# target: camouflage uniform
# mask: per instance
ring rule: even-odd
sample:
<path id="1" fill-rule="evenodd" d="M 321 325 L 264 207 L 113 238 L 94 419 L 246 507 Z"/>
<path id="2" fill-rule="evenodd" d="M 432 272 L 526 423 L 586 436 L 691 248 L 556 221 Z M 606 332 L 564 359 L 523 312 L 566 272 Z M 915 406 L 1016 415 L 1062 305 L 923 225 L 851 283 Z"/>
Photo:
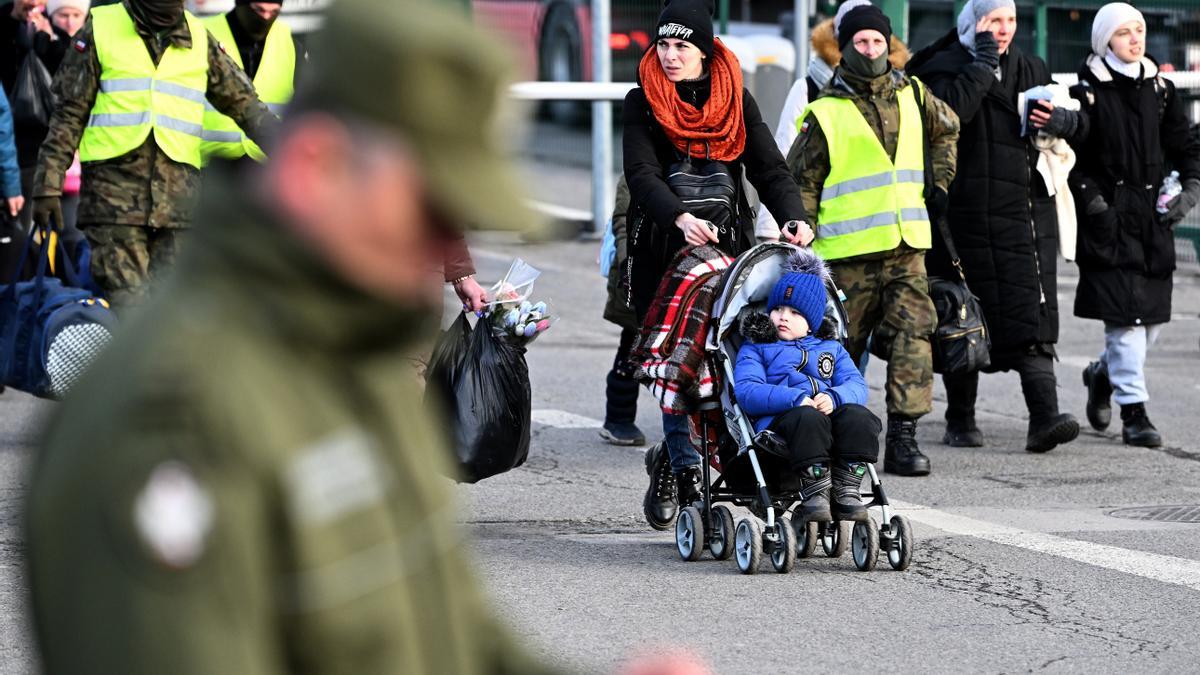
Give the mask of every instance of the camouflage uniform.
<path id="1" fill-rule="evenodd" d="M 894 250 L 829 262 L 839 287 L 846 293 L 850 335 L 846 348 L 857 362 L 864 353 L 870 336 L 873 354 L 889 361 L 886 389 L 887 413 L 916 418 L 931 411 L 933 374 L 930 338 L 936 325 L 936 311 L 929 295 L 923 250 L 916 250 L 902 243 Z M 819 96 L 837 96 L 851 99 L 880 140 L 888 154 L 894 159 L 899 137 L 899 107 L 895 92 L 909 82 L 902 72 L 896 70 L 870 82 L 870 96 L 860 95 L 847 83 L 839 70 Z M 827 140 L 815 116 L 811 113 L 804 118 L 799 135 L 789 151 L 787 162 L 800 184 L 806 210 L 815 219 L 819 213 L 820 195 L 831 168 Z M 959 120 L 953 110 L 926 90 L 922 90 L 934 185 L 945 192 L 954 178 Z"/>
<path id="2" fill-rule="evenodd" d="M 92 274 L 117 307 L 137 304 L 145 297 L 147 282 L 157 274 L 159 265 L 171 263 L 178 233 L 163 231 L 189 227 L 200 180 L 198 169 L 173 161 L 158 147 L 152 135 L 139 148 L 115 159 L 84 163 L 78 220 L 93 249 Z M 101 70 L 90 21 L 72 39 L 72 43 L 54 80 L 54 90 L 59 102 L 51 121 L 49 133 L 40 151 L 34 189 L 34 196 L 61 196 L 64 176 L 82 139 L 100 84 Z M 210 33 L 208 37 L 208 74 L 207 97 L 213 106 L 235 119 L 257 141 L 276 118 L 259 100 L 251 82 Z M 193 40 L 185 21 L 156 39 L 135 20 L 135 26 L 156 64 L 169 45 L 190 49 Z"/>

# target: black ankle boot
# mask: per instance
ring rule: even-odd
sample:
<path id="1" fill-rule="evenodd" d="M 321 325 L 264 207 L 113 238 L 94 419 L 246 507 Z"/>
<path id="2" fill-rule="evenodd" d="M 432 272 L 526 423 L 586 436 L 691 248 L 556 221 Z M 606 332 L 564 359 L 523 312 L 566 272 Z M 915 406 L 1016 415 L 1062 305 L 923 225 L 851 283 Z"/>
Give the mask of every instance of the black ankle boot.
<path id="1" fill-rule="evenodd" d="M 698 466 L 692 466 L 674 474 L 678 492 L 678 502 L 682 507 L 691 506 L 702 499 L 703 477 L 702 468 Z"/>
<path id="2" fill-rule="evenodd" d="M 1054 416 L 1036 421 L 1031 418 L 1027 439 L 1026 451 L 1033 453 L 1044 453 L 1050 451 L 1058 445 L 1072 441 L 1078 436 L 1080 429 L 1079 423 L 1073 415 L 1067 414 L 1059 414 Z"/>
<path id="3" fill-rule="evenodd" d="M 919 476 L 929 474 L 931 470 L 930 461 L 919 449 L 916 437 L 916 418 L 898 415 L 889 415 L 885 447 L 885 457 L 884 468 L 886 472 L 907 476 Z"/>
<path id="4" fill-rule="evenodd" d="M 817 464 L 806 467 L 799 472 L 801 483 L 801 491 L 807 497 L 796 512 L 798 522 L 827 522 L 832 520 L 830 508 L 830 489 L 832 484 L 828 468 L 825 464 Z"/>
<path id="5" fill-rule="evenodd" d="M 977 426 L 973 416 L 962 420 L 954 420 L 947 417 L 946 430 L 942 442 L 953 447 L 982 447 L 984 443 L 982 432 Z"/>
<path id="6" fill-rule="evenodd" d="M 650 526 L 658 530 L 669 530 L 673 525 L 679 510 L 675 478 L 670 467 L 669 454 L 664 443 L 660 443 L 650 448 L 645 457 L 646 471 L 650 478 L 650 483 L 644 498 L 643 507 L 645 517 Z"/>
<path id="7" fill-rule="evenodd" d="M 611 444 L 623 446 L 639 446 L 645 444 L 645 436 L 635 423 L 639 390 L 638 383 L 631 377 L 624 376 L 615 369 L 609 372 L 606 381 L 606 413 L 604 423 L 599 434 Z"/>
<path id="8" fill-rule="evenodd" d="M 868 511 L 861 498 L 860 494 L 862 479 L 866 472 L 866 464 L 861 462 L 839 462 L 834 465 L 832 476 L 832 513 L 835 519 L 841 521 L 864 521 L 868 519 Z"/>
<path id="9" fill-rule="evenodd" d="M 1090 425 L 1096 430 L 1101 431 L 1107 429 L 1111 422 L 1112 413 L 1110 400 L 1113 392 L 1107 369 L 1103 363 L 1097 361 L 1091 363 L 1083 370 L 1082 375 L 1083 382 L 1088 392 L 1086 407 L 1086 415 Z"/>
<path id="10" fill-rule="evenodd" d="M 1122 436 L 1124 444 L 1139 447 L 1160 447 L 1162 443 L 1161 435 L 1148 418 L 1143 402 L 1121 406 L 1120 414 L 1123 423 Z"/>

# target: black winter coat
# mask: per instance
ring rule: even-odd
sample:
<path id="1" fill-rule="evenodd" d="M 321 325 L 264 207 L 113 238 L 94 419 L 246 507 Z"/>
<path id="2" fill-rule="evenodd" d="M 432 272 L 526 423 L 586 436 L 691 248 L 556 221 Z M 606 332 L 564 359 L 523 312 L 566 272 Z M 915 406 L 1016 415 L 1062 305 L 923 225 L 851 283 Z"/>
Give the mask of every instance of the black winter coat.
<path id="1" fill-rule="evenodd" d="M 1078 157 L 1070 181 L 1076 200 L 1078 218 L 1077 257 L 1080 274 L 1074 309 L 1076 315 L 1122 326 L 1155 324 L 1170 321 L 1173 273 L 1176 264 L 1173 229 L 1162 222 L 1154 209 L 1167 161 L 1183 180 L 1200 177 L 1200 145 L 1189 132 L 1188 119 L 1172 82 L 1157 76 L 1157 67 L 1146 59 L 1147 75 L 1139 81 L 1114 72 L 1098 57 L 1089 57 L 1079 72 L 1080 84 L 1071 89 L 1072 96 L 1081 101 L 1081 125 L 1074 146 Z M 1109 205 L 1109 210 L 1089 217 L 1086 206 L 1098 195 Z"/>
<path id="2" fill-rule="evenodd" d="M 624 174 L 629 187 L 631 201 L 627 217 L 628 257 L 622 271 L 622 283 L 640 324 L 654 298 L 658 286 L 675 254 L 687 244 L 673 220 L 686 210 L 665 182 L 666 170 L 681 159 L 681 154 L 670 141 L 653 115 L 643 90 L 639 86 L 626 95 L 623 112 L 623 146 Z M 743 116 L 746 129 L 746 143 L 742 154 L 734 160 L 725 162 L 735 179 L 745 176 L 756 189 L 762 202 L 781 224 L 790 220 L 807 220 L 799 189 L 775 142 L 772 131 L 763 121 L 756 103 L 750 93 L 743 90 Z M 736 256 L 755 244 L 755 214 L 748 204 L 742 180 L 735 180 L 737 188 L 737 226 L 726 253 Z M 677 91 L 684 100 L 703 106 L 709 95 L 710 77 L 700 81 L 677 84 Z"/>
<path id="3" fill-rule="evenodd" d="M 1045 62 L 1012 46 L 1001 59 L 1002 80 L 997 80 L 992 70 L 974 62 L 973 56 L 959 43 L 956 30 L 915 55 L 908 65 L 908 73 L 920 77 L 934 94 L 950 105 L 959 116 L 962 125 L 958 145 L 958 172 L 949 194 L 948 222 L 972 291 L 979 296 L 992 336 L 992 361 L 994 369 L 1007 369 L 1015 358 L 1039 345 L 1046 347 L 1058 340 L 1059 320 L 1056 294 L 1057 224 L 1055 204 L 1036 168 L 1038 153 L 1031 139 L 1020 137 L 1021 117 L 1017 109 L 1017 93 L 1052 82 Z M 926 258 L 930 276 L 956 277 L 940 235 L 935 231 L 934 246 Z"/>

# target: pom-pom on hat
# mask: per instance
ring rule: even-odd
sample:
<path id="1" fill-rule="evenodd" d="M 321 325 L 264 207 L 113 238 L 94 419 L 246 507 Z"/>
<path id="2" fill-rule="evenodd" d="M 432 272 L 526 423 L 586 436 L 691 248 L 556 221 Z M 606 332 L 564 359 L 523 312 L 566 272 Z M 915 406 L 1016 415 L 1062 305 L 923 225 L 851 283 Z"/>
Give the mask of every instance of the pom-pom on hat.
<path id="1" fill-rule="evenodd" d="M 815 253 L 808 249 L 799 249 L 791 253 L 783 267 L 784 273 L 774 287 L 768 299 L 768 311 L 781 306 L 789 306 L 805 317 L 811 332 L 816 333 L 824 320 L 827 297 L 826 284 L 830 277 L 830 272 L 824 261 Z"/>

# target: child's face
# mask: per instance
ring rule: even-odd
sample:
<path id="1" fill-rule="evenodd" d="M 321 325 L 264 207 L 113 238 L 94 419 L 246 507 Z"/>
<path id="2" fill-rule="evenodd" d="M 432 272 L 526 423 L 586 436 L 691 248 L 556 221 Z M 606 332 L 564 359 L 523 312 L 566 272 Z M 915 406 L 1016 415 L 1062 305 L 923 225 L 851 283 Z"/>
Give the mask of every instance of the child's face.
<path id="1" fill-rule="evenodd" d="M 87 17 L 86 13 L 72 7 L 64 7 L 56 11 L 51 18 L 54 25 L 61 29 L 72 37 L 82 27 Z"/>
<path id="2" fill-rule="evenodd" d="M 782 305 L 770 311 L 770 318 L 777 331 L 779 337 L 783 340 L 794 340 L 806 336 L 809 332 L 809 325 L 804 316 L 790 306 Z"/>

